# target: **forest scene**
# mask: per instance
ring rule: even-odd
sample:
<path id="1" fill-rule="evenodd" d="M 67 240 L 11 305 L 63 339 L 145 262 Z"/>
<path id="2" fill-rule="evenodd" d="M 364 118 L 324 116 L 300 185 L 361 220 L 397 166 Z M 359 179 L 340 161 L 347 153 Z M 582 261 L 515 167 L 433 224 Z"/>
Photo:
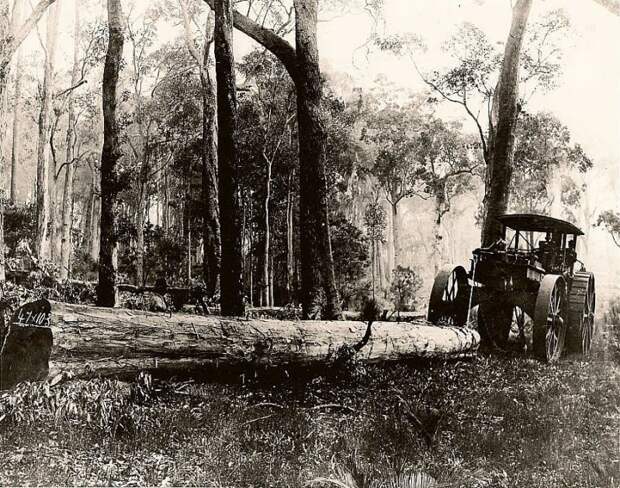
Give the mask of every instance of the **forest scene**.
<path id="1" fill-rule="evenodd" d="M 619 1 L 613 0 L 165 0 L 0 0 L 0 450 L 0 486 L 149 486 L 411 488 L 468 487 L 620 487 L 620 110 Z"/>

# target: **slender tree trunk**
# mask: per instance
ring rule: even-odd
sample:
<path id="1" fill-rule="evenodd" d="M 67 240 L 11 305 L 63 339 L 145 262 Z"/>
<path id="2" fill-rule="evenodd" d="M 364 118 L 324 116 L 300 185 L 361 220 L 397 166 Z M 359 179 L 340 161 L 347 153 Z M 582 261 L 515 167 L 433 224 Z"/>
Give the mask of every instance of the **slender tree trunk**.
<path id="1" fill-rule="evenodd" d="M 145 153 L 142 163 L 140 174 L 140 188 L 138 198 L 138 203 L 135 222 L 136 222 L 136 286 L 144 286 L 145 282 L 144 271 L 145 242 L 144 241 L 145 236 L 144 231 L 146 216 L 149 207 L 148 176 L 149 168 L 148 157 Z"/>
<path id="2" fill-rule="evenodd" d="M 396 269 L 401 263 L 400 235 L 400 226 L 398 210 L 398 202 L 392 201 L 396 203 L 390 202 L 392 213 L 392 227 L 393 253 L 394 259 L 393 268 Z"/>
<path id="3" fill-rule="evenodd" d="M 376 257 L 377 241 L 373 239 L 372 242 L 372 252 L 371 256 L 372 260 L 372 297 L 374 301 L 376 297 Z"/>
<path id="4" fill-rule="evenodd" d="M 264 296 L 263 300 L 266 306 L 272 306 L 271 298 L 270 275 L 270 217 L 269 208 L 271 196 L 272 163 L 264 154 L 263 154 L 263 158 L 266 165 L 266 189 L 264 205 L 264 228 L 265 234 L 263 260 L 264 264 L 263 271 L 263 280 L 264 286 L 263 290 Z"/>
<path id="5" fill-rule="evenodd" d="M 100 237 L 99 266 L 99 282 L 97 292 L 97 301 L 100 306 L 112 307 L 116 305 L 118 292 L 117 285 L 117 249 L 118 245 L 117 228 L 117 196 L 120 189 L 120 183 L 116 167 L 118 159 L 122 156 L 119 139 L 119 129 L 116 115 L 118 78 L 122 57 L 124 41 L 122 23 L 122 13 L 120 0 L 108 0 L 108 18 L 109 38 L 103 76 L 103 93 L 104 139 L 101 160 L 101 214 Z"/>
<path id="6" fill-rule="evenodd" d="M 245 307 L 243 298 L 242 261 L 241 216 L 238 191 L 239 169 L 237 141 L 237 101 L 235 81 L 235 70 L 233 48 L 232 9 L 231 0 L 216 0 L 215 5 L 215 46 L 218 122 L 218 178 L 221 239 L 221 272 L 220 279 L 221 301 L 221 312 L 225 315 L 243 315 Z"/>
<path id="7" fill-rule="evenodd" d="M 69 94 L 68 107 L 68 123 L 66 137 L 66 161 L 63 198 L 62 217 L 61 252 L 60 273 L 60 278 L 63 280 L 68 279 L 70 271 L 69 267 L 72 248 L 73 204 L 73 183 L 76 163 L 74 160 L 74 144 L 77 137 L 75 131 L 77 122 L 76 119 L 74 99 L 72 92 Z M 81 26 L 80 19 L 80 6 L 78 1 L 75 5 L 74 36 L 74 48 L 73 67 L 71 81 L 71 87 L 75 86 L 78 82 L 80 77 L 79 55 Z"/>
<path id="8" fill-rule="evenodd" d="M 325 171 L 326 134 L 321 110 L 322 88 L 317 40 L 317 22 L 318 0 L 295 0 L 296 48 L 298 74 L 296 78 L 300 157 L 300 225 L 302 276 L 302 305 L 304 318 L 335 318 L 339 313 L 339 303 L 331 248 L 327 199 L 328 195 Z"/>
<path id="9" fill-rule="evenodd" d="M 512 22 L 509 35 L 506 43 L 500 76 L 494 95 L 489 135 L 483 215 L 483 222 L 481 239 L 483 247 L 490 245 L 501 236 L 501 225 L 496 217 L 506 212 L 508 204 L 513 163 L 514 132 L 519 111 L 518 98 L 519 61 L 523 39 L 532 3 L 532 0 L 517 0 L 513 8 Z"/>
<path id="10" fill-rule="evenodd" d="M 203 52 L 203 68 L 201 77 L 203 102 L 203 121 L 202 174 L 202 187 L 204 207 L 203 226 L 203 238 L 205 243 L 204 256 L 204 273 L 208 296 L 214 296 L 217 290 L 220 272 L 221 244 L 219 217 L 218 186 L 218 166 L 216 138 L 217 134 L 216 123 L 216 100 L 215 87 L 209 71 L 210 42 L 206 42 Z M 211 38 L 213 29 L 208 27 L 207 35 Z"/>
<path id="11" fill-rule="evenodd" d="M 294 279 L 294 228 L 294 200 L 292 188 L 293 171 L 289 174 L 287 194 L 287 212 L 286 216 L 287 228 L 286 227 L 287 235 L 287 302 L 292 303 L 294 299 L 293 293 Z"/>
<path id="12" fill-rule="evenodd" d="M 49 140 L 50 120 L 50 113 L 52 106 L 54 67 L 59 15 L 59 3 L 49 8 L 47 23 L 45 69 L 41 97 L 42 97 L 38 124 L 37 169 L 37 251 L 39 259 L 50 259 L 50 251 L 49 233 L 51 196 L 49 192 L 50 185 L 49 164 L 47 149 Z"/>
<path id="13" fill-rule="evenodd" d="M 22 141 L 20 140 L 21 134 L 21 100 L 23 67 L 23 51 L 18 48 L 15 66 L 15 77 L 14 92 L 12 144 L 11 159 L 10 200 L 15 205 L 17 196 L 16 183 L 17 185 L 17 174 L 19 162 L 19 151 Z M 13 13 L 13 24 L 16 25 L 22 21 L 22 0 L 16 0 L 14 4 Z"/>
<path id="14" fill-rule="evenodd" d="M 208 296 L 212 297 L 217 292 L 220 263 L 220 235 L 218 201 L 216 125 L 216 98 L 215 89 L 209 68 L 210 54 L 210 49 L 213 42 L 213 17 L 210 12 L 206 24 L 205 41 L 201 57 L 192 37 L 190 18 L 185 0 L 180 0 L 186 44 L 190 53 L 200 68 L 200 79 L 202 91 L 202 133 L 203 137 L 202 154 L 202 196 L 204 208 L 203 219 L 203 239 L 204 247 L 203 274 Z"/>

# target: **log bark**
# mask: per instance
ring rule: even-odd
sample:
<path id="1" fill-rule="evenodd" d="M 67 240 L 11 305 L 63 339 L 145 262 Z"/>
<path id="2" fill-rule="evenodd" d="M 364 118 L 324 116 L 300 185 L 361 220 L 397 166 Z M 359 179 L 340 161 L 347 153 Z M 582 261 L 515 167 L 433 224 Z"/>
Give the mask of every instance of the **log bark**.
<path id="1" fill-rule="evenodd" d="M 364 322 L 330 321 L 287 321 L 231 318 L 177 314 L 173 315 L 53 303 L 51 321 L 53 340 L 50 358 L 50 378 L 65 371 L 79 377 L 129 375 L 144 370 L 170 372 L 189 370 L 206 366 L 244 366 L 276 367 L 324 365 L 336 360 L 345 346 L 353 348 L 361 342 L 368 330 Z M 479 342 L 479 335 L 475 330 L 431 326 L 421 319 L 412 323 L 373 323 L 370 339 L 356 354 L 356 358 L 364 362 L 373 363 L 421 358 L 456 358 L 476 352 Z"/>

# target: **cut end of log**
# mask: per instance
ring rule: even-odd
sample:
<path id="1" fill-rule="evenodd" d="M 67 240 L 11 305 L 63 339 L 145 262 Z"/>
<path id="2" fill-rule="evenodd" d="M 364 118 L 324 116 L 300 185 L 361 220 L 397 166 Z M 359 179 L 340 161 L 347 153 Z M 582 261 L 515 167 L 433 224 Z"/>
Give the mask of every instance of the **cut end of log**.
<path id="1" fill-rule="evenodd" d="M 47 378 L 49 370 L 49 361 L 53 339 L 50 326 L 51 306 L 47 300 L 43 299 L 22 306 L 16 311 L 2 336 L 2 345 L 0 351 L 0 390 L 8 389 L 23 381 L 34 381 Z"/>

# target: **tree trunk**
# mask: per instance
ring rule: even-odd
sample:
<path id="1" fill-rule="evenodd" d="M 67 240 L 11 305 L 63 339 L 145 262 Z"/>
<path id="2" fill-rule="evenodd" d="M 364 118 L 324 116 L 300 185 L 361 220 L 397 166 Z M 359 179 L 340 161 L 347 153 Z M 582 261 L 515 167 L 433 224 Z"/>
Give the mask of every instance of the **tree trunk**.
<path id="1" fill-rule="evenodd" d="M 496 217 L 506 212 L 508 204 L 513 163 L 514 132 L 519 111 L 518 98 L 519 63 L 522 43 L 532 2 L 532 0 L 517 0 L 513 8 L 512 23 L 507 41 L 499 79 L 494 95 L 490 124 L 484 200 L 482 233 L 481 238 L 483 246 L 489 246 L 501 237 L 502 227 Z"/>
<path id="2" fill-rule="evenodd" d="M 398 202 L 394 203 L 390 202 L 390 204 L 392 211 L 392 234 L 393 246 L 394 250 L 393 253 L 394 259 L 393 268 L 396 269 L 401 263 L 400 257 L 401 252 L 400 245 L 400 230 L 398 208 Z"/>
<path id="3" fill-rule="evenodd" d="M 51 196 L 49 192 L 50 185 L 49 162 L 47 150 L 50 125 L 50 114 L 52 102 L 55 56 L 58 33 L 59 5 L 55 4 L 49 9 L 47 21 L 46 50 L 44 77 L 41 93 L 41 104 L 38 123 L 37 168 L 37 251 L 39 259 L 50 259 L 50 248 L 49 235 Z"/>
<path id="4" fill-rule="evenodd" d="M 192 37 L 190 18 L 185 0 L 180 0 L 180 4 L 183 18 L 185 41 L 189 51 L 200 69 L 200 79 L 202 91 L 202 134 L 203 138 L 202 153 L 202 198 L 204 207 L 203 218 L 203 241 L 204 245 L 203 274 L 208 296 L 213 297 L 217 291 L 220 263 L 220 235 L 218 201 L 216 125 L 216 93 L 209 68 L 210 50 L 213 40 L 213 18 L 210 12 L 207 19 L 205 33 L 205 42 L 201 57 Z"/>
<path id="5" fill-rule="evenodd" d="M 17 183 L 17 168 L 19 164 L 19 151 L 22 141 L 20 140 L 21 136 L 21 118 L 22 114 L 20 109 L 21 105 L 22 80 L 23 72 L 23 51 L 18 48 L 15 66 L 15 77 L 14 92 L 12 144 L 11 159 L 10 194 L 10 201 L 14 204 L 16 203 L 17 195 L 16 187 Z M 22 0 L 16 0 L 14 4 L 13 13 L 13 24 L 16 25 L 22 21 Z"/>
<path id="6" fill-rule="evenodd" d="M 215 5 L 215 32 L 214 37 L 216 66 L 218 129 L 218 177 L 221 242 L 220 302 L 222 315 L 244 315 L 242 267 L 241 211 L 239 203 L 239 169 L 237 139 L 237 100 L 235 80 L 235 70 L 233 49 L 232 10 L 231 0 L 216 0 Z"/>
<path id="7" fill-rule="evenodd" d="M 326 136 L 321 109 L 322 95 L 322 85 L 319 63 L 317 39 L 317 18 L 318 4 L 317 0 L 295 0 L 296 47 L 298 75 L 295 80 L 297 92 L 297 107 L 299 134 L 300 180 L 300 228 L 302 275 L 302 306 L 304 318 L 335 318 L 339 313 L 339 303 L 335 280 L 334 266 L 331 248 L 327 199 L 328 195 L 325 172 L 325 162 Z"/>
<path id="8" fill-rule="evenodd" d="M 108 0 L 108 18 L 109 38 L 104 69 L 102 87 L 103 95 L 104 139 L 101 160 L 101 211 L 100 234 L 99 267 L 99 281 L 97 289 L 97 302 L 100 306 L 111 307 L 115 306 L 117 301 L 117 248 L 118 244 L 117 229 L 117 197 L 120 187 L 116 166 L 118 159 L 122 156 L 119 138 L 119 129 L 116 116 L 117 94 L 117 85 L 123 50 L 124 43 L 121 5 L 120 0 Z"/>
<path id="9" fill-rule="evenodd" d="M 271 194 L 272 165 L 272 161 L 267 158 L 263 152 L 263 158 L 266 165 L 266 189 L 264 205 L 264 228 L 265 236 L 264 240 L 263 259 L 263 304 L 266 306 L 272 306 L 270 288 L 270 218 L 269 209 Z"/>
<path id="10" fill-rule="evenodd" d="M 294 283 L 294 231 L 294 199 L 292 189 L 292 184 L 293 172 L 291 172 L 289 176 L 287 195 L 287 205 L 286 220 L 287 224 L 286 228 L 287 240 L 287 280 L 286 284 L 287 292 L 287 303 L 293 303 L 294 299 L 293 289 Z"/>
<path id="11" fill-rule="evenodd" d="M 209 72 L 210 42 L 206 42 L 203 52 L 203 68 L 201 76 L 203 103 L 203 121 L 202 174 L 202 187 L 204 207 L 203 224 L 204 254 L 204 274 L 208 297 L 213 297 L 217 290 L 220 272 L 221 242 L 219 219 L 218 186 L 218 166 L 216 137 L 217 133 L 216 124 L 216 96 L 213 81 Z M 212 28 L 208 27 L 207 35 L 211 38 L 213 34 Z"/>
<path id="12" fill-rule="evenodd" d="M 70 92 L 68 102 L 68 123 L 66 137 L 66 161 L 63 197 L 61 247 L 60 276 L 61 280 L 66 280 L 69 276 L 70 271 L 69 267 L 72 248 L 73 206 L 73 183 L 76 163 L 74 149 L 75 142 L 77 137 L 76 132 L 76 118 L 73 92 Z M 80 19 L 80 6 L 76 1 L 75 8 L 74 33 L 74 48 L 73 67 L 71 81 L 71 87 L 76 86 L 80 77 L 79 55 L 81 26 Z"/>
<path id="13" fill-rule="evenodd" d="M 16 380 L 41 379 L 71 372 L 77 379 L 101 376 L 131 375 L 143 371 L 177 372 L 202 370 L 206 367 L 324 367 L 346 358 L 348 351 L 355 351 L 357 360 L 369 363 L 389 362 L 425 358 L 457 358 L 474 353 L 479 346 L 480 335 L 472 329 L 429 326 L 423 318 L 406 323 L 384 322 L 373 323 L 372 328 L 360 321 L 287 321 L 256 319 L 248 320 L 220 317 L 177 314 L 173 315 L 57 303 L 52 303 L 50 320 L 51 329 L 47 328 L 45 316 L 38 327 L 27 327 L 28 318 L 22 313 L 21 326 L 12 323 L 8 333 L 7 347 L 1 353 L 3 389 L 12 386 L 6 373 L 25 364 L 37 366 Z M 27 341 L 19 351 L 14 347 L 19 334 L 47 335 L 45 342 Z"/>

